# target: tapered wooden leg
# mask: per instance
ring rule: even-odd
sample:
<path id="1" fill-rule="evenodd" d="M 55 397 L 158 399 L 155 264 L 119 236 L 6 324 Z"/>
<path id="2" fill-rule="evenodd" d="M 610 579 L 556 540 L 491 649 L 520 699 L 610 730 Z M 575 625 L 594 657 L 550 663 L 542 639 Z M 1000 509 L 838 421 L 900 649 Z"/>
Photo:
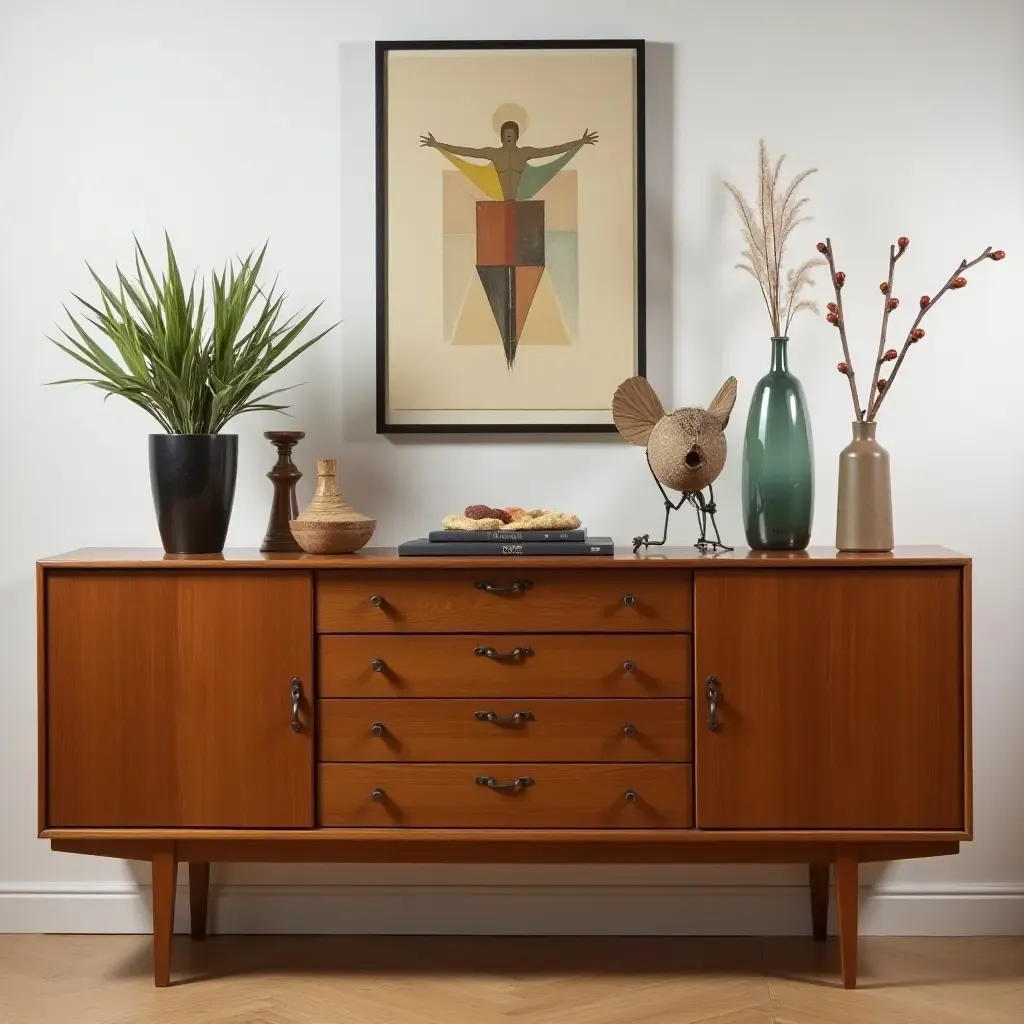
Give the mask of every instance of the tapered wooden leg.
<path id="1" fill-rule="evenodd" d="M 208 914 L 208 902 L 210 871 L 210 863 L 198 862 L 189 862 L 190 929 L 192 940 L 203 940 L 207 937 Z"/>
<path id="2" fill-rule="evenodd" d="M 154 982 L 157 987 L 168 987 L 170 980 L 177 874 L 177 854 L 172 843 L 168 848 L 154 853 L 152 859 L 153 936 L 154 942 Z"/>
<path id="3" fill-rule="evenodd" d="M 840 854 L 835 861 L 835 876 L 841 971 L 844 988 L 851 989 L 856 988 L 857 978 L 858 928 L 858 863 L 854 854 Z"/>
<path id="4" fill-rule="evenodd" d="M 826 864 L 809 864 L 809 882 L 813 939 L 818 942 L 826 942 L 827 932 L 829 901 L 829 878 L 830 866 Z"/>

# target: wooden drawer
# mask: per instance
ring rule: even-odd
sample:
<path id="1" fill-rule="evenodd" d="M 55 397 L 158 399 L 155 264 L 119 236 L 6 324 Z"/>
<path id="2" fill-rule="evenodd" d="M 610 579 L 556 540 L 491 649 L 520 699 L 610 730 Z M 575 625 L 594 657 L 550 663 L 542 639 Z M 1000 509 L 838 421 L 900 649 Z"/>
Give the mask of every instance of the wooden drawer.
<path id="1" fill-rule="evenodd" d="M 317 575 L 317 628 L 319 632 L 390 633 L 413 632 L 517 631 L 554 632 L 591 631 L 632 632 L 690 632 L 692 620 L 692 573 L 666 570 L 595 569 L 597 570 L 486 568 L 471 570 L 431 570 L 372 572 L 347 571 Z"/>
<path id="2" fill-rule="evenodd" d="M 473 762 L 491 759 L 509 762 L 685 762 L 691 760 L 691 702 L 683 700 L 646 701 L 614 700 L 356 700 L 320 700 L 317 711 L 319 760 L 341 762 Z"/>
<path id="3" fill-rule="evenodd" d="M 328 634 L 318 637 L 318 693 L 320 697 L 413 698 L 429 697 L 516 698 L 572 697 L 578 698 L 684 698 L 692 696 L 691 638 L 687 635 L 557 635 L 553 634 L 397 636 Z M 504 656 L 521 647 L 530 651 L 508 661 L 476 653 L 478 647 Z"/>
<path id="4" fill-rule="evenodd" d="M 393 827 L 434 828 L 457 827 L 533 828 L 659 828 L 692 826 L 692 781 L 690 765 L 525 764 L 507 765 L 493 762 L 461 765 L 321 764 L 318 770 L 320 827 Z M 509 785 L 519 777 L 533 781 L 517 791 L 498 791 L 477 782 L 478 777 Z"/>

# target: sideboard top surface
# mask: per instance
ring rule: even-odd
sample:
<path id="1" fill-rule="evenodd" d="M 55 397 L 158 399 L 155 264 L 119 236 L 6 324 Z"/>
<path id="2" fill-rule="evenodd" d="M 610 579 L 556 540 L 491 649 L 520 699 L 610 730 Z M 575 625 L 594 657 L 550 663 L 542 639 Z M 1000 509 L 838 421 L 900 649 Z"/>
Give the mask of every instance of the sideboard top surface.
<path id="1" fill-rule="evenodd" d="M 329 556 L 300 553 L 262 553 L 256 549 L 229 549 L 214 555 L 168 555 L 158 548 L 85 548 L 41 559 L 37 564 L 46 569 L 108 568 L 113 569 L 286 569 L 351 570 L 381 569 L 424 570 L 492 567 L 557 568 L 616 569 L 645 568 L 704 569 L 708 568 L 857 567 L 967 565 L 970 557 L 938 546 L 906 546 L 883 553 L 861 552 L 840 552 L 833 548 L 817 547 L 798 552 L 754 551 L 742 547 L 730 552 L 701 554 L 691 547 L 667 547 L 634 555 L 629 548 L 618 549 L 614 556 L 399 557 L 393 548 L 367 548 L 354 554 Z"/>

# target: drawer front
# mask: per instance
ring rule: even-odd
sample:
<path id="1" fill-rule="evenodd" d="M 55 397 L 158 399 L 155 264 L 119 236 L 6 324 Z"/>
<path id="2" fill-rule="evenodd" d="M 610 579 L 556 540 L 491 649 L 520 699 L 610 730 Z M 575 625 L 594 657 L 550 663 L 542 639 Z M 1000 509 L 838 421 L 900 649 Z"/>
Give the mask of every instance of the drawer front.
<path id="1" fill-rule="evenodd" d="M 462 697 L 473 698 L 686 698 L 691 696 L 692 659 L 689 635 L 632 635 L 626 634 L 562 635 L 550 634 L 398 636 L 329 634 L 318 637 L 318 692 L 321 697 L 396 698 Z"/>
<path id="2" fill-rule="evenodd" d="M 679 700 L 490 700 L 320 700 L 317 711 L 318 760 L 333 762 L 477 762 L 487 760 L 510 762 L 684 762 L 691 761 L 691 701 Z"/>
<path id="3" fill-rule="evenodd" d="M 462 632 L 469 630 L 508 632 L 527 630 L 538 632 L 691 632 L 692 615 L 692 574 L 662 569 L 643 570 L 617 569 L 517 569 L 487 567 L 474 570 L 437 570 L 321 573 L 317 582 L 317 630 L 340 633 Z"/>
<path id="4" fill-rule="evenodd" d="M 525 764 L 507 765 L 493 762 L 461 765 L 321 764 L 318 770 L 320 827 L 513 828 L 675 828 L 692 827 L 692 781 L 690 765 Z M 518 789 L 494 789 L 476 780 L 489 779 L 499 786 L 510 786 L 516 779 L 531 780 Z"/>

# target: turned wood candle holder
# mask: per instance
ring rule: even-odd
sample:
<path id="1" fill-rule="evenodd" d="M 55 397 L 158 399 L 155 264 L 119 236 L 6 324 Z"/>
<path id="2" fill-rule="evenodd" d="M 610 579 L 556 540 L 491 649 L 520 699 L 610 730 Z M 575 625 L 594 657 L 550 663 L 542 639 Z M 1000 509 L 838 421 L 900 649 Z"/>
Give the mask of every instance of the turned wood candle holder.
<path id="1" fill-rule="evenodd" d="M 291 453 L 295 445 L 305 436 L 303 431 L 265 431 L 264 436 L 277 448 L 278 460 L 266 475 L 274 484 L 274 494 L 267 531 L 260 548 L 260 552 L 294 552 L 302 550 L 291 533 L 290 522 L 298 516 L 296 485 L 302 474 L 292 462 Z"/>

